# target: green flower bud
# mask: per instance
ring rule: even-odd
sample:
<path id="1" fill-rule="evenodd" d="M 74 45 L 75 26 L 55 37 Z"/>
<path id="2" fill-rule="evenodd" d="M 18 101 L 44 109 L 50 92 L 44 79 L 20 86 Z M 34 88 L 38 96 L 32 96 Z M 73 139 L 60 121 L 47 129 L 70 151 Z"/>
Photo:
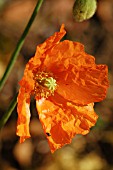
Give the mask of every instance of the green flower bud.
<path id="1" fill-rule="evenodd" d="M 74 18 L 77 22 L 81 22 L 90 18 L 94 15 L 95 12 L 97 7 L 97 3 L 96 0 L 75 0 L 75 2 L 73 8 L 73 14 Z"/>

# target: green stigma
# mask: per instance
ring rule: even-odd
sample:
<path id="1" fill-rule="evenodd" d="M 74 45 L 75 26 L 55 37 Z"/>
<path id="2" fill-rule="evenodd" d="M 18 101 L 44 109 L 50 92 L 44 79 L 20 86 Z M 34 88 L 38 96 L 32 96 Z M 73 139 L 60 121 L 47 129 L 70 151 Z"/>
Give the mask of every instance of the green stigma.
<path id="1" fill-rule="evenodd" d="M 54 78 L 50 77 L 46 78 L 44 78 L 44 82 L 43 85 L 49 89 L 52 94 L 55 90 L 57 85 L 56 83 L 56 80 Z M 43 81 L 43 80 L 42 79 L 42 81 Z"/>

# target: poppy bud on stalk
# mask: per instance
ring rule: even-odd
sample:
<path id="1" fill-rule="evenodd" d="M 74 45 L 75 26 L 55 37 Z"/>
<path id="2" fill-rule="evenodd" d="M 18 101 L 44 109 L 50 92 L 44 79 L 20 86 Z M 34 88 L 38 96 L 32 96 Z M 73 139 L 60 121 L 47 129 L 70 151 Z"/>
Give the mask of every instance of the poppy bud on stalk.
<path id="1" fill-rule="evenodd" d="M 97 1 L 95 0 L 75 0 L 75 2 L 73 8 L 73 14 L 74 18 L 77 22 L 81 22 L 90 18 L 93 16 L 96 10 L 97 6 Z"/>

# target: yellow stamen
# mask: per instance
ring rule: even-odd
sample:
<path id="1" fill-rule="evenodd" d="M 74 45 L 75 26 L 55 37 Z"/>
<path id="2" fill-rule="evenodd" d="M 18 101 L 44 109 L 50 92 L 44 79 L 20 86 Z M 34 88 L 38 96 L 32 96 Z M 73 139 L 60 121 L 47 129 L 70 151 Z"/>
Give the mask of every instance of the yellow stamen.
<path id="1" fill-rule="evenodd" d="M 48 97 L 52 95 L 54 95 L 54 91 L 56 90 L 57 85 L 56 81 L 52 76 L 50 73 L 40 72 L 37 74 L 36 73 L 34 80 L 35 78 L 35 92 L 36 96 L 40 98 L 43 97 L 47 98 Z"/>

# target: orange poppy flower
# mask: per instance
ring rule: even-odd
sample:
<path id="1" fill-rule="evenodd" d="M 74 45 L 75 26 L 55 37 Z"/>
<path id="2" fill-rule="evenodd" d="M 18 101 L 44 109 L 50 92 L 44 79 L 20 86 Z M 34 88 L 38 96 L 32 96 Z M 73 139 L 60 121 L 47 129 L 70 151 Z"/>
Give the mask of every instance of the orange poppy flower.
<path id="1" fill-rule="evenodd" d="M 25 69 L 23 78 L 20 82 L 20 88 L 18 98 L 18 105 L 17 109 L 18 113 L 17 132 L 17 135 L 20 136 L 20 142 L 24 142 L 25 139 L 30 137 L 29 127 L 30 119 L 30 96 L 33 94 L 36 100 L 36 106 L 39 116 L 40 121 L 43 127 L 45 134 L 47 138 L 52 152 L 66 144 L 70 143 L 72 139 L 76 134 L 80 134 L 84 135 L 88 133 L 90 128 L 95 125 L 98 117 L 94 111 L 93 106 L 94 106 L 94 102 L 98 102 L 104 99 L 106 95 L 106 91 L 108 87 L 108 81 L 107 74 L 108 70 L 106 65 L 96 65 L 94 57 L 84 52 L 84 46 L 78 42 L 74 42 L 67 40 L 60 42 L 61 38 L 67 33 L 64 29 L 64 25 L 62 25 L 60 31 L 61 32 L 57 32 L 43 43 L 38 46 L 34 57 L 31 58 L 27 64 Z"/>

